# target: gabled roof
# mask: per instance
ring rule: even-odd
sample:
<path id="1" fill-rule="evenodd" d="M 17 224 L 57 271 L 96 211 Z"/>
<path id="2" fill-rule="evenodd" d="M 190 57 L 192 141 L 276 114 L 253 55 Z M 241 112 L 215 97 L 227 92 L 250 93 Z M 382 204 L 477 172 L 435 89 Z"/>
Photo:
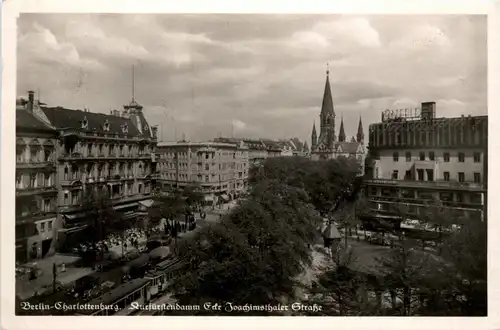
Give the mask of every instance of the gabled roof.
<path id="1" fill-rule="evenodd" d="M 82 129 L 82 123 L 86 117 L 88 123 L 86 131 L 103 133 L 124 135 L 122 128 L 123 125 L 128 125 L 128 131 L 127 136 L 135 136 L 150 137 L 149 130 L 142 130 L 146 134 L 141 134 L 137 128 L 129 118 L 122 117 L 100 113 L 89 112 L 85 111 L 68 109 L 61 107 L 42 107 L 42 109 L 53 126 L 59 129 L 68 128 Z M 109 124 L 109 132 L 104 132 L 104 126 L 106 119 Z"/>
<path id="2" fill-rule="evenodd" d="M 360 143 L 354 142 L 337 142 L 337 146 L 341 148 L 343 153 L 350 153 L 348 154 L 356 153 L 358 150 Z"/>
<path id="3" fill-rule="evenodd" d="M 16 112 L 16 129 L 21 130 L 36 130 L 40 131 L 53 132 L 55 135 L 55 130 L 51 128 L 47 125 L 38 119 L 26 109 L 17 109 Z"/>

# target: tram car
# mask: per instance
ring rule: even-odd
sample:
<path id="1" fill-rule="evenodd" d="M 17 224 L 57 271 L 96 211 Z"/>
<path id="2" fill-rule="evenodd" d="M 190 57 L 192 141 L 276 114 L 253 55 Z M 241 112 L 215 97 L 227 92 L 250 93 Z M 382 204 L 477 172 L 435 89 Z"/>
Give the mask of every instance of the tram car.
<path id="1" fill-rule="evenodd" d="M 154 269 L 149 272 L 145 275 L 145 279 L 147 279 L 150 281 L 149 292 L 151 297 L 155 297 L 167 291 L 171 283 L 171 280 L 178 275 L 186 264 L 186 258 L 171 258 L 161 262 L 156 265 Z"/>

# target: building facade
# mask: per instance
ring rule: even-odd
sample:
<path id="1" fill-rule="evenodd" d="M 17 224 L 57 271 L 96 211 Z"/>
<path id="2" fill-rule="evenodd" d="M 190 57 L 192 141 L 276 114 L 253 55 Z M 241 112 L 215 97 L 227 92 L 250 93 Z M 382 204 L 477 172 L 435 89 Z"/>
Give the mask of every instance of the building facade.
<path id="1" fill-rule="evenodd" d="M 33 113 L 35 117 L 46 125 L 53 127 L 57 135 L 54 152 L 55 164 L 55 192 L 57 211 L 57 216 L 52 225 L 52 234 L 59 244 L 70 241 L 72 236 L 87 227 L 86 218 L 82 208 L 86 192 L 92 190 L 110 199 L 114 209 L 122 213 L 124 219 L 136 217 L 141 203 L 151 198 L 155 172 L 153 161 L 154 150 L 157 140 L 157 128 L 149 125 L 142 112 L 143 108 L 133 99 L 130 104 L 124 106 L 123 111 L 113 110 L 111 114 L 95 113 L 86 110 L 75 110 L 58 107 L 41 106 L 35 102 Z"/>
<path id="2" fill-rule="evenodd" d="M 238 144 L 210 142 L 160 142 L 157 146 L 159 178 L 158 183 L 162 186 L 163 190 L 180 189 L 193 184 L 200 187 L 201 191 L 205 196 L 207 203 L 215 202 L 221 199 L 226 200 L 237 198 L 248 186 L 249 156 L 248 148 L 242 143 Z"/>
<path id="3" fill-rule="evenodd" d="M 214 139 L 214 142 L 227 143 L 238 145 L 242 143 L 248 148 L 249 162 L 250 166 L 261 164 L 266 158 L 289 156 L 296 156 L 307 157 L 309 153 L 307 143 L 301 142 L 297 137 L 289 140 L 252 139 L 226 138 L 222 137 Z"/>
<path id="4" fill-rule="evenodd" d="M 320 116 L 320 131 L 318 137 L 315 124 L 314 122 L 311 137 L 311 149 L 310 156 L 312 160 L 324 160 L 335 159 L 339 157 L 352 157 L 356 159 L 360 165 L 360 174 L 364 173 L 365 154 L 364 137 L 361 116 L 359 120 L 358 129 L 355 140 L 347 141 L 347 137 L 345 133 L 343 119 L 341 119 L 341 123 L 338 138 L 337 138 L 335 126 L 336 122 L 336 117 L 329 80 L 329 70 L 327 74 Z"/>
<path id="5" fill-rule="evenodd" d="M 21 261 L 42 257 L 49 252 L 53 237 L 53 229 L 57 219 L 57 186 L 56 163 L 57 132 L 54 128 L 37 119 L 32 113 L 35 106 L 34 93 L 29 91 L 28 100 L 20 99 L 16 102 L 16 221 L 15 231 L 16 235 L 16 260 Z"/>
<path id="6" fill-rule="evenodd" d="M 385 111 L 382 115 L 382 122 L 370 125 L 369 134 L 369 155 L 366 174 L 366 190 L 373 209 L 383 214 L 390 214 L 405 204 L 411 217 L 418 219 L 432 211 L 429 204 L 452 209 L 466 216 L 482 216 L 486 206 L 487 190 L 487 131 L 488 121 L 487 116 L 473 116 L 453 118 L 436 118 L 436 104 L 432 102 L 424 102 L 420 109 L 410 110 Z"/>

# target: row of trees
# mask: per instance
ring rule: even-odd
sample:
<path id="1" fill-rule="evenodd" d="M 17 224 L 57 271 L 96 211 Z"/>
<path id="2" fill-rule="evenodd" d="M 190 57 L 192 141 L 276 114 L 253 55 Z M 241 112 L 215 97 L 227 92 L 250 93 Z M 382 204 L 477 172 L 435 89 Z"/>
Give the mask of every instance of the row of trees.
<path id="1" fill-rule="evenodd" d="M 351 185 L 357 171 L 355 164 L 346 159 L 317 163 L 298 157 L 268 159 L 261 167 L 252 169 L 250 175 L 251 186 L 247 198 L 228 214 L 218 223 L 204 228 L 191 240 L 186 240 L 178 252 L 189 260 L 188 270 L 176 280 L 176 290 L 180 302 L 188 304 L 201 304 L 207 301 L 220 303 L 231 302 L 235 305 L 255 305 L 278 304 L 294 297 L 298 283 L 295 278 L 311 263 L 311 251 L 309 247 L 319 239 L 322 220 L 318 211 L 325 213 L 334 208 L 338 197 L 347 189 L 352 189 Z M 268 311 L 254 311 L 252 315 L 267 314 Z"/>

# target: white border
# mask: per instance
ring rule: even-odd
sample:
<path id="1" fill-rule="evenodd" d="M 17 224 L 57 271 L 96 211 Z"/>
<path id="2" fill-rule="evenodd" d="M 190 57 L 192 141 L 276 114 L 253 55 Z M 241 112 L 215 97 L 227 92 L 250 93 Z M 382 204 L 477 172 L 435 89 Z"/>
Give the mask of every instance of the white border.
<path id="1" fill-rule="evenodd" d="M 404 1 L 387 0 L 345 1 L 311 1 L 263 0 L 239 1 L 204 0 L 160 1 L 128 0 L 93 0 L 79 1 L 57 0 L 5 0 L 2 10 L 2 71 L 1 152 L 1 179 L 0 208 L 2 225 L 0 231 L 1 243 L 1 329 L 9 329 L 103 329 L 172 328 L 187 328 L 191 327 L 239 329 L 280 328 L 300 328 L 318 329 L 322 328 L 419 329 L 500 329 L 499 317 L 500 313 L 498 274 L 500 267 L 496 264 L 500 250 L 495 243 L 500 234 L 495 216 L 499 210 L 495 202 L 498 174 L 492 164 L 498 164 L 494 150 L 498 150 L 499 140 L 495 133 L 500 131 L 500 123 L 497 119 L 497 110 L 500 106 L 500 4 L 477 0 L 465 1 L 440 1 L 436 0 Z M 489 313 L 487 318 L 375 318 L 269 317 L 265 318 L 251 317 L 222 317 L 218 318 L 198 317 L 130 317 L 125 320 L 121 317 L 108 318 L 44 317 L 15 317 L 13 311 L 14 287 L 14 193 L 15 157 L 14 153 L 15 133 L 16 62 L 16 19 L 20 12 L 70 13 L 75 12 L 154 13 L 318 13 L 371 14 L 488 14 L 488 36 L 489 58 L 488 83 L 489 131 L 490 164 L 489 197 Z"/>

